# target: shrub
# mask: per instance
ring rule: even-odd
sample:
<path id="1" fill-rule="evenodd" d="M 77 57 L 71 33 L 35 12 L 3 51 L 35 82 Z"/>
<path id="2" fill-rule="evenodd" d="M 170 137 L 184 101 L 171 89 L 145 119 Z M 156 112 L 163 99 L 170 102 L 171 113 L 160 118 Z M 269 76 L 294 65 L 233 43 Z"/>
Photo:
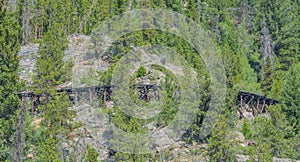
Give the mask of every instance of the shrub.
<path id="1" fill-rule="evenodd" d="M 147 71 L 145 67 L 144 66 L 140 66 L 142 67 L 138 67 L 140 68 L 138 69 L 136 74 L 137 78 L 140 77 L 142 77 L 146 75 Z"/>
<path id="2" fill-rule="evenodd" d="M 247 139 L 251 138 L 252 134 L 250 127 L 250 123 L 246 118 L 243 122 L 242 129 L 241 131 L 245 138 Z"/>

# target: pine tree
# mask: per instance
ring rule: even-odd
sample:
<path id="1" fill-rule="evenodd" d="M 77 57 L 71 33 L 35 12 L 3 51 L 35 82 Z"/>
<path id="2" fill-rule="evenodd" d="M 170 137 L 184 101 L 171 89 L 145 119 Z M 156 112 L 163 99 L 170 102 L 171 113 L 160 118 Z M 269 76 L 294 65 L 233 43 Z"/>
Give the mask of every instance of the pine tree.
<path id="1" fill-rule="evenodd" d="M 298 63 L 290 68 L 290 69 L 287 73 L 283 82 L 282 90 L 281 92 L 282 94 L 280 98 L 282 109 L 285 113 L 287 118 L 292 126 L 294 126 L 296 134 L 300 132 L 300 92 L 300 88 L 299 90 L 300 84 L 300 64 Z"/>
<path id="2" fill-rule="evenodd" d="M 243 133 L 244 136 L 248 139 L 250 139 L 252 135 L 252 133 L 250 127 L 250 121 L 249 123 L 248 119 L 245 119 L 243 122 L 241 133 Z"/>
<path id="3" fill-rule="evenodd" d="M 235 102 L 236 98 L 236 94 L 238 90 L 235 88 L 241 88 L 236 86 L 241 80 L 241 74 L 240 76 L 241 71 L 241 67 L 240 56 L 232 51 L 230 48 L 231 47 L 227 44 L 226 43 L 223 47 L 223 51 L 222 52 L 224 60 L 224 64 L 227 80 L 226 79 L 227 90 L 227 94 L 225 104 L 228 110 L 234 110 L 233 103 Z"/>
<path id="4" fill-rule="evenodd" d="M 279 105 L 271 106 L 268 108 L 270 116 L 269 118 L 263 116 L 256 118 L 253 122 L 252 128 L 253 132 L 253 138 L 257 144 L 256 151 L 256 155 L 260 161 L 269 161 L 273 157 L 295 157 L 294 153 L 295 151 L 292 145 L 288 141 L 291 136 L 291 132 L 292 128 L 288 125 L 288 121 L 286 120 L 285 115 L 281 110 Z"/>
<path id="5" fill-rule="evenodd" d="M 54 22 L 49 31 L 44 35 L 43 40 L 40 47 L 39 54 L 36 65 L 36 75 L 34 79 L 34 86 L 36 91 L 42 92 L 46 92 L 50 89 L 52 89 L 56 86 L 62 83 L 68 79 L 68 73 L 70 69 L 71 65 L 63 61 L 64 55 L 64 51 L 67 47 L 67 41 L 65 36 L 63 32 L 63 28 L 56 22 Z"/>
<path id="6" fill-rule="evenodd" d="M 13 126 L 15 123 L 16 112 L 18 108 L 19 104 L 19 100 L 15 94 L 21 87 L 18 78 L 18 69 L 19 65 L 17 53 L 20 48 L 18 37 L 20 27 L 17 21 L 16 15 L 12 11 L 7 9 L 9 7 L 4 5 L 4 0 L 0 0 L 0 161 L 6 161 L 9 155 L 10 146 L 12 142 L 10 138 L 14 133 Z"/>
<path id="7" fill-rule="evenodd" d="M 283 1 L 285 2 L 277 1 L 272 2 L 265 0 L 253 1 L 253 6 L 255 14 L 254 21 L 255 25 L 254 34 L 257 38 L 256 44 L 259 44 L 262 56 L 264 58 L 268 56 L 274 57 L 275 60 L 279 60 L 274 65 L 276 72 L 279 72 L 280 77 L 284 77 L 282 71 L 287 71 L 290 65 L 299 62 L 299 46 L 297 42 L 299 42 L 299 15 L 297 2 L 291 0 Z"/>
<path id="8" fill-rule="evenodd" d="M 57 145 L 58 139 L 53 137 L 47 137 L 49 138 L 45 138 L 37 147 L 37 153 L 36 157 L 38 161 L 52 161 L 61 162 L 62 160 L 60 158 L 60 154 L 57 148 Z"/>
<path id="9" fill-rule="evenodd" d="M 97 156 L 98 158 L 99 154 L 95 148 L 93 148 L 89 143 L 87 146 L 87 151 L 86 160 L 85 161 L 89 162 L 93 162 L 97 161 Z"/>
<path id="10" fill-rule="evenodd" d="M 256 72 L 255 74 L 253 67 L 252 69 L 248 61 L 248 60 L 245 56 L 241 58 L 240 66 L 241 68 L 241 80 L 234 86 L 236 87 L 240 90 L 251 92 L 259 93 L 260 91 L 260 86 L 257 82 L 257 77 Z"/>
<path id="11" fill-rule="evenodd" d="M 60 153 L 58 148 L 60 148 L 60 141 L 66 140 L 68 134 L 75 128 L 75 124 L 73 120 L 75 116 L 75 112 L 69 110 L 70 104 L 69 99 L 67 94 L 63 93 L 59 95 L 53 95 L 49 104 L 48 104 L 43 107 L 44 111 L 42 115 L 43 120 L 42 121 L 42 131 L 39 137 L 41 139 L 36 143 L 38 152 L 37 155 L 37 159 L 48 161 L 61 161 L 60 157 Z"/>
<path id="12" fill-rule="evenodd" d="M 280 77 L 281 76 L 277 76 L 274 80 L 271 87 L 272 87 L 271 90 L 270 94 L 269 92 L 269 97 L 274 99 L 279 100 L 281 95 L 281 92 L 283 81 Z"/>
<path id="13" fill-rule="evenodd" d="M 270 57 L 267 57 L 267 61 L 266 62 L 263 66 L 261 72 L 261 87 L 263 91 L 266 95 L 269 94 L 272 88 L 273 80 L 274 80 L 275 70 L 274 65 L 273 65 Z"/>
<path id="14" fill-rule="evenodd" d="M 63 60 L 64 56 L 64 51 L 67 47 L 67 41 L 64 33 L 63 26 L 61 26 L 56 22 L 54 21 L 48 30 L 48 32 L 44 35 L 42 43 L 40 47 L 38 59 L 36 63 L 36 75 L 34 79 L 34 83 L 33 88 L 36 93 L 42 93 L 46 94 L 46 100 L 45 104 L 40 106 L 39 109 L 42 114 L 42 132 L 40 136 L 40 140 L 36 142 L 37 148 L 37 158 L 41 160 L 52 161 L 60 161 L 59 142 L 64 140 L 68 133 L 72 132 L 73 126 L 73 121 L 72 121 L 75 116 L 75 112 L 69 110 L 70 102 L 67 94 L 64 93 L 60 94 L 56 94 L 56 86 L 68 80 L 71 66 L 72 65 Z"/>
<path id="15" fill-rule="evenodd" d="M 300 49 L 299 45 L 300 39 L 300 30 L 298 26 L 300 26 L 300 19 L 299 6 L 296 1 L 291 0 L 287 0 L 283 2 L 280 1 L 276 1 L 274 5 L 277 6 L 276 9 L 275 14 L 273 19 L 277 20 L 276 21 L 277 28 L 276 35 L 276 48 L 275 48 L 277 59 L 278 57 L 279 62 L 277 65 L 277 70 L 282 71 L 286 71 L 289 69 L 290 65 L 297 64 L 300 60 Z"/>
<path id="16" fill-rule="evenodd" d="M 232 147 L 232 143 L 228 140 L 226 139 L 228 134 L 229 126 L 226 120 L 226 119 L 225 115 L 222 115 L 216 125 L 211 134 L 211 136 L 209 140 L 208 148 L 209 160 L 212 161 L 235 161 L 235 158 L 234 153 Z"/>

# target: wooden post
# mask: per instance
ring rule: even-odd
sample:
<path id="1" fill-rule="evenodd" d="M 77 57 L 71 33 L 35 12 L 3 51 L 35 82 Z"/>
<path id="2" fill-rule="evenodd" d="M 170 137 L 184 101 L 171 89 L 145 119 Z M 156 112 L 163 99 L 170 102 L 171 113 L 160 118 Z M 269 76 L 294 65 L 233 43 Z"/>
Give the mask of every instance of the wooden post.
<path id="1" fill-rule="evenodd" d="M 36 99 L 36 96 L 34 94 L 31 98 L 31 105 L 32 103 L 31 114 L 35 113 L 34 112 L 34 103 Z M 23 98 L 22 101 L 23 103 Z"/>
<path id="2" fill-rule="evenodd" d="M 91 106 L 93 103 L 92 96 L 92 92 L 91 88 L 89 88 L 89 92 L 90 102 Z"/>
<path id="3" fill-rule="evenodd" d="M 145 96 L 146 94 L 145 98 L 148 103 L 150 100 L 149 91 L 148 87 L 146 90 L 146 93 Z"/>
<path id="4" fill-rule="evenodd" d="M 253 116 L 255 116 L 255 109 L 254 100 L 252 100 L 251 103 L 252 108 L 253 112 Z"/>
<path id="5" fill-rule="evenodd" d="M 39 29 L 37 23 L 35 26 L 35 39 L 39 38 L 38 37 L 38 36 L 39 30 L 38 32 Z"/>
<path id="6" fill-rule="evenodd" d="M 103 100 L 104 106 L 106 103 L 106 88 L 104 88 L 104 93 Z"/>
<path id="7" fill-rule="evenodd" d="M 244 118 L 245 118 L 245 117 L 242 112 L 241 110 L 242 108 L 242 96 L 240 96 L 240 108 L 238 108 L 238 110 L 240 114 L 241 117 Z"/>
<path id="8" fill-rule="evenodd" d="M 259 115 L 260 113 L 260 112 L 258 108 L 259 108 L 259 103 L 260 105 L 259 99 L 258 97 L 257 102 L 257 104 L 256 109 Z"/>
<path id="9" fill-rule="evenodd" d="M 263 105 L 260 113 L 262 113 L 264 109 L 265 105 L 265 98 L 263 101 Z"/>
<path id="10" fill-rule="evenodd" d="M 78 104 L 78 94 L 76 90 L 75 93 L 75 105 Z"/>
<path id="11" fill-rule="evenodd" d="M 34 111 L 34 114 L 36 117 L 37 113 L 37 109 L 40 104 L 40 96 L 37 96 L 37 105 Z"/>

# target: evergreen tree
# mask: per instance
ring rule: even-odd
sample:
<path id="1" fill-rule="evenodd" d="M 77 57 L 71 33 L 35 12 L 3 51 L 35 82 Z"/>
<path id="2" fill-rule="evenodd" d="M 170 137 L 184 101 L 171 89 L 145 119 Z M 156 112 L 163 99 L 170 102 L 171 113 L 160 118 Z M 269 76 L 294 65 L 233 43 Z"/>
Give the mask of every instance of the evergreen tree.
<path id="1" fill-rule="evenodd" d="M 71 65 L 63 61 L 64 55 L 64 51 L 67 47 L 67 41 L 65 36 L 63 32 L 63 28 L 56 22 L 54 22 L 49 31 L 44 35 L 43 40 L 40 47 L 39 54 L 36 65 L 36 75 L 34 79 L 34 86 L 36 91 L 43 92 L 49 92 L 49 90 L 62 83 L 68 79 L 68 73 L 70 69 Z"/>
<path id="2" fill-rule="evenodd" d="M 246 58 L 245 56 L 241 58 L 240 66 L 241 68 L 241 81 L 240 79 L 239 83 L 235 84 L 235 88 L 236 87 L 240 90 L 251 92 L 259 93 L 260 91 L 260 85 L 256 82 L 258 81 L 256 73 L 255 74 L 253 67 L 252 69 L 248 61 L 247 56 Z"/>
<path id="3" fill-rule="evenodd" d="M 233 143 L 226 139 L 229 130 L 229 126 L 226 120 L 226 119 L 225 115 L 222 115 L 220 119 L 216 124 L 216 125 L 211 134 L 211 136 L 209 139 L 208 149 L 209 159 L 211 161 L 236 161 L 232 147 Z"/>
<path id="4" fill-rule="evenodd" d="M 286 71 L 289 69 L 290 65 L 297 64 L 300 60 L 300 49 L 299 45 L 300 39 L 300 30 L 298 26 L 300 26 L 300 17 L 299 6 L 296 1 L 291 0 L 287 0 L 283 2 L 279 1 L 275 1 L 274 6 L 276 6 L 275 14 L 273 19 L 276 21 L 276 25 L 277 29 L 276 34 L 276 45 L 275 50 L 277 58 L 279 63 L 277 65 L 277 70 L 282 71 Z"/>
<path id="5" fill-rule="evenodd" d="M 37 147 L 37 158 L 41 160 L 52 161 L 60 161 L 59 142 L 64 140 L 68 133 L 72 131 L 73 127 L 73 123 L 72 121 L 75 116 L 75 112 L 69 110 L 70 102 L 68 97 L 65 93 L 60 94 L 56 94 L 56 86 L 68 80 L 70 71 L 71 64 L 63 60 L 64 56 L 64 51 L 67 47 L 67 41 L 64 32 L 63 27 L 54 21 L 46 34 L 44 35 L 42 43 L 40 47 L 38 59 L 36 63 L 36 75 L 34 79 L 34 83 L 33 88 L 36 93 L 42 93 L 46 94 L 46 99 L 44 105 L 39 106 L 39 109 L 42 114 L 42 132 L 39 137 L 39 139 L 36 143 Z"/>
<path id="6" fill-rule="evenodd" d="M 49 138 L 44 137 L 43 142 L 39 143 L 37 146 L 37 153 L 36 157 L 38 161 L 52 161 L 61 162 L 60 154 L 58 149 L 57 146 L 58 139 L 54 137 L 47 137 Z"/>
<path id="7" fill-rule="evenodd" d="M 290 68 L 290 69 L 287 73 L 283 82 L 282 90 L 282 94 L 280 98 L 282 109 L 286 115 L 286 116 L 290 123 L 295 129 L 294 133 L 299 133 L 300 131 L 300 88 L 299 90 L 300 84 L 300 64 L 298 63 Z"/>
<path id="8" fill-rule="evenodd" d="M 291 158 L 295 157 L 293 147 L 289 142 L 288 139 L 291 135 L 292 128 L 289 126 L 284 114 L 281 110 L 279 105 L 274 106 L 269 107 L 270 118 L 262 116 L 255 119 L 252 126 L 253 134 L 253 138 L 257 144 L 256 151 L 256 155 L 259 161 L 270 161 L 274 157 L 291 157 Z"/>
<path id="9" fill-rule="evenodd" d="M 63 93 L 64 94 L 58 95 L 53 95 L 49 104 L 48 104 L 43 107 L 44 111 L 42 115 L 43 120 L 42 121 L 42 131 L 39 137 L 39 141 L 37 141 L 37 158 L 41 160 L 50 161 L 61 161 L 60 157 L 60 153 L 58 148 L 60 148 L 60 141 L 66 140 L 67 136 L 75 127 L 73 120 L 75 116 L 75 112 L 68 109 L 71 106 L 67 95 Z"/>
<path id="10" fill-rule="evenodd" d="M 272 86 L 271 92 L 269 93 L 269 97 L 277 100 L 280 100 L 281 92 L 283 81 L 279 76 L 276 76 L 276 79 L 274 79 Z"/>
<path id="11" fill-rule="evenodd" d="M 274 79 L 275 72 L 274 68 L 275 70 L 273 63 L 272 65 L 272 61 L 270 57 L 267 57 L 267 61 L 266 62 L 263 66 L 261 72 L 261 87 L 263 91 L 266 95 L 269 94 L 272 88 L 273 81 Z"/>
<path id="12" fill-rule="evenodd" d="M 86 160 L 85 161 L 89 162 L 93 162 L 97 161 L 97 156 L 98 158 L 99 154 L 96 149 L 94 149 L 89 143 L 87 146 L 87 151 Z"/>
<path id="13" fill-rule="evenodd" d="M 244 133 L 242 134 L 246 137 L 244 138 L 250 139 L 252 135 L 252 133 L 250 127 L 250 122 L 246 119 L 244 119 L 242 127 L 241 133 Z"/>
<path id="14" fill-rule="evenodd" d="M 8 159 L 10 147 L 12 142 L 10 138 L 14 133 L 13 127 L 15 123 L 16 111 L 19 105 L 19 100 L 15 94 L 21 87 L 18 78 L 18 71 L 19 63 L 17 55 L 20 48 L 18 36 L 20 29 L 15 13 L 10 10 L 8 10 L 8 6 L 4 6 L 4 0 L 0 0 L 0 161 L 5 161 Z"/>
<path id="15" fill-rule="evenodd" d="M 287 147 L 287 141 L 298 143 L 299 138 L 296 134 L 300 131 L 299 116 L 299 79 L 299 63 L 300 59 L 299 46 L 300 30 L 299 1 L 294 0 L 278 1 L 260 0 L 252 1 L 244 0 L 230 1 L 200 0 L 196 1 L 190 0 L 92 0 L 63 0 L 59 1 L 47 0 L 26 0 L 8 1 L 12 6 L 4 6 L 4 0 L 0 0 L 0 126 L 0 161 L 7 160 L 12 143 L 11 137 L 14 132 L 15 121 L 18 104 L 18 100 L 14 94 L 20 87 L 17 76 L 18 64 L 17 53 L 19 49 L 18 42 L 29 43 L 38 39 L 42 38 L 36 68 L 33 89 L 36 93 L 43 93 L 47 95 L 45 104 L 38 108 L 43 118 L 41 129 L 36 130 L 37 134 L 31 137 L 25 132 L 28 142 L 24 152 L 28 151 L 29 143 L 37 146 L 37 161 L 61 161 L 59 152 L 60 142 L 74 127 L 72 120 L 75 114 L 68 110 L 69 102 L 66 94 L 55 95 L 56 86 L 69 79 L 68 74 L 71 64 L 63 61 L 64 51 L 67 47 L 66 36 L 75 33 L 81 33 L 88 34 L 103 21 L 123 12 L 143 8 L 160 7 L 184 14 L 202 25 L 214 39 L 216 48 L 222 52 L 227 78 L 227 97 L 224 104 L 226 108 L 233 111 L 236 98 L 237 90 L 243 90 L 258 93 L 262 90 L 264 94 L 280 101 L 280 107 L 276 106 L 269 109 L 271 118 L 259 118 L 253 123 L 244 122 L 243 132 L 245 136 L 257 142 L 253 159 L 257 158 L 261 161 L 271 161 L 273 156 L 297 158 L 292 149 L 300 146 L 298 145 Z M 190 45 L 182 39 L 160 31 L 149 30 L 140 31 L 124 36 L 115 42 L 108 52 L 112 66 L 107 72 L 99 72 L 102 84 L 110 84 L 114 65 L 121 57 L 120 53 L 125 53 L 131 50 L 129 44 L 140 45 L 159 44 L 174 48 L 186 59 L 200 76 L 199 82 L 202 90 L 200 105 L 196 121 L 191 127 L 193 131 L 192 134 L 196 136 L 200 130 L 203 115 L 208 108 L 210 96 L 208 73 L 203 69 L 204 63 L 202 59 Z M 219 161 L 234 160 L 231 150 L 231 144 L 224 139 L 229 128 L 228 123 L 223 116 L 211 135 L 209 147 L 209 154 L 212 161 Z M 145 121 L 138 120 L 118 113 L 111 120 L 121 128 L 136 133 L 141 132 Z M 176 112 L 171 96 L 168 96 L 166 107 L 158 118 L 158 123 L 171 120 Z M 145 161 L 148 156 L 117 153 L 115 159 L 123 159 L 141 161 Z M 88 145 L 87 152 L 88 161 L 95 161 L 97 156 L 96 151 Z M 175 90 L 171 79 L 166 77 L 168 83 L 165 88 L 169 94 Z M 145 69 L 138 70 L 138 76 L 145 76 Z M 17 16 L 7 8 L 17 9 Z M 34 130 L 27 125 L 26 131 Z M 287 117 L 289 124 L 287 124 L 283 114 Z M 189 27 L 186 27 L 184 32 L 189 32 Z M 251 125 L 256 129 L 250 130 Z"/>
<path id="16" fill-rule="evenodd" d="M 227 90 L 227 94 L 225 103 L 226 107 L 230 110 L 234 110 L 233 103 L 235 102 L 236 98 L 236 94 L 238 90 L 236 88 L 238 87 L 234 85 L 236 85 L 241 81 L 241 77 L 240 72 L 241 74 L 241 70 L 240 65 L 241 67 L 240 56 L 237 54 L 236 54 L 231 50 L 229 45 L 227 44 L 225 44 L 222 52 L 224 60 L 224 64 L 227 80 L 226 79 Z"/>

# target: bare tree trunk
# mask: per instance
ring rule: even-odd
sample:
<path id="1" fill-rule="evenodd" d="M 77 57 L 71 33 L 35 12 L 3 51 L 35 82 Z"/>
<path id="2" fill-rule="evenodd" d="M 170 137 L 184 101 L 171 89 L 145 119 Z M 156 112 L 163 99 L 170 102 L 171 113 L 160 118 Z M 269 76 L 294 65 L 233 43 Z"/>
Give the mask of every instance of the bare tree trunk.
<path id="1" fill-rule="evenodd" d="M 128 8 L 127 6 L 127 11 L 128 11 L 132 10 L 133 0 L 130 0 L 129 3 Z"/>
<path id="2" fill-rule="evenodd" d="M 26 101 L 25 97 L 22 97 L 22 105 L 19 114 L 17 118 L 16 126 L 15 141 L 14 146 L 15 146 L 12 156 L 12 161 L 20 162 L 23 161 L 24 158 L 23 151 L 25 147 L 25 133 L 24 135 L 25 128 L 25 124 L 26 106 Z"/>
<path id="3" fill-rule="evenodd" d="M 246 6 L 245 2 L 246 4 L 245 0 L 243 0 L 242 4 L 243 2 L 242 7 L 242 20 L 240 21 L 244 21 L 246 18 Z"/>
<path id="4" fill-rule="evenodd" d="M 22 45 L 27 44 L 30 36 L 30 32 L 29 19 L 30 12 L 28 7 L 29 3 L 29 0 L 25 1 L 24 2 L 23 7 L 22 22 Z"/>
<path id="5" fill-rule="evenodd" d="M 265 65 L 267 61 L 267 57 L 269 57 L 271 61 L 271 63 L 273 63 L 274 49 L 274 44 L 268 28 L 266 22 L 265 18 L 262 23 L 261 36 L 260 35 L 261 39 L 261 46 L 260 51 L 263 57 L 263 58 Z"/>
<path id="6" fill-rule="evenodd" d="M 199 0 L 197 2 L 197 12 L 199 17 L 198 18 L 199 22 L 201 18 L 201 1 Z"/>
<path id="7" fill-rule="evenodd" d="M 220 18 L 220 14 L 217 15 L 215 30 L 216 35 L 216 39 L 218 43 L 219 45 L 221 41 L 221 33 L 219 27 Z"/>

